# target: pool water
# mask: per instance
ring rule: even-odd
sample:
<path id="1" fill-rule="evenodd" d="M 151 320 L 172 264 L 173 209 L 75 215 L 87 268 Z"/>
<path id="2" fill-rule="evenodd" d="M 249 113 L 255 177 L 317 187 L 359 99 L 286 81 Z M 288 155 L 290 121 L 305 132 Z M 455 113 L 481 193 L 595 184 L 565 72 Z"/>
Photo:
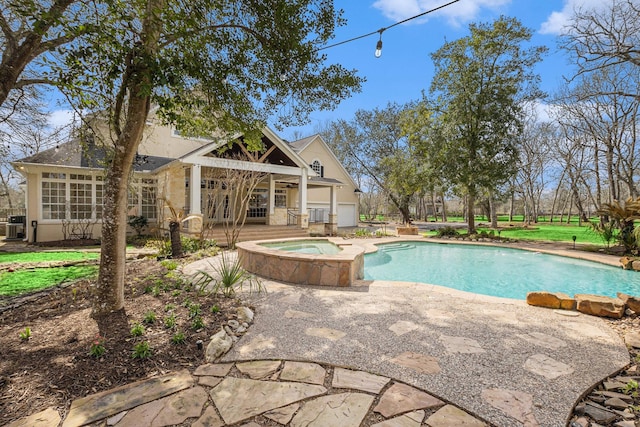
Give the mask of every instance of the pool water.
<path id="1" fill-rule="evenodd" d="M 431 243 L 425 242 L 404 242 L 378 245 L 378 252 L 365 255 L 365 279 L 419 282 L 439 285 L 465 291 L 506 298 L 525 299 L 528 292 L 535 291 L 563 292 L 571 296 L 575 294 L 596 294 L 615 297 L 617 292 L 640 296 L 640 273 L 594 262 L 522 250 L 496 247 Z"/>
<path id="2" fill-rule="evenodd" d="M 331 255 L 339 253 L 342 249 L 333 243 L 326 240 L 298 240 L 294 241 L 290 241 L 267 243 L 262 243 L 259 245 L 274 249 L 299 253 Z"/>

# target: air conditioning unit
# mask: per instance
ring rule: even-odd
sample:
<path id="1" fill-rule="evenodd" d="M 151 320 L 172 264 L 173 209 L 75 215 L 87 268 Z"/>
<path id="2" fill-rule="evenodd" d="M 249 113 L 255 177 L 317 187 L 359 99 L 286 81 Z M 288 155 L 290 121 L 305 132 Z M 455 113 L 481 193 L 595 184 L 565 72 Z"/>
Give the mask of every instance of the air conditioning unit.
<path id="1" fill-rule="evenodd" d="M 17 239 L 19 231 L 23 230 L 23 225 L 21 224 L 7 223 L 6 226 L 6 239 Z"/>

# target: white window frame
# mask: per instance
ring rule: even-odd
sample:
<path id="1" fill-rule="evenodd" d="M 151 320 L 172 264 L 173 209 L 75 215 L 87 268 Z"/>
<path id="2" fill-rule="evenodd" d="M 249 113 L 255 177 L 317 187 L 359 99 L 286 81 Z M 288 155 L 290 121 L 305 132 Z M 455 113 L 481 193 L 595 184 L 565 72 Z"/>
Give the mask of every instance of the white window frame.
<path id="1" fill-rule="evenodd" d="M 103 177 L 89 172 L 83 171 L 79 173 L 46 171 L 39 174 L 40 183 L 38 192 L 39 208 L 39 220 L 45 223 L 60 223 L 67 220 L 76 222 L 88 219 L 99 221 L 102 217 L 102 207 L 104 190 Z M 45 209 L 45 206 L 52 205 L 50 198 L 45 204 L 46 191 L 46 184 L 55 183 L 59 189 L 63 188 L 64 194 L 64 204 L 63 215 L 53 218 L 51 217 L 52 211 L 49 209 Z M 90 185 L 90 201 L 87 197 L 88 193 L 86 189 L 81 190 L 85 192 L 80 205 L 76 203 L 72 206 L 72 186 L 76 185 Z M 75 206 L 81 206 L 85 209 L 76 209 Z M 90 212 L 90 216 L 86 216 L 87 212 Z M 59 202 L 54 205 L 60 206 Z M 78 215 L 83 212 L 85 215 Z M 60 209 L 56 212 L 60 213 Z"/>

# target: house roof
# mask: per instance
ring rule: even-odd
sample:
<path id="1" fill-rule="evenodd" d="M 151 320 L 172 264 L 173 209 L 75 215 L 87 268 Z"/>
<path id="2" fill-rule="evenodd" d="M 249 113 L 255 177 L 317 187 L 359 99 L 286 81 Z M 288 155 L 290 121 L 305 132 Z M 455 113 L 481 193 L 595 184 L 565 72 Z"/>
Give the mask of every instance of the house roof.
<path id="1" fill-rule="evenodd" d="M 77 138 L 73 140 L 59 145 L 59 146 L 42 151 L 30 156 L 17 160 L 11 163 L 18 164 L 34 164 L 51 166 L 76 167 L 99 169 L 104 168 L 104 162 L 106 155 L 105 149 L 94 144 L 89 144 L 85 149 Z M 155 156 L 140 156 L 134 163 L 133 167 L 135 172 L 151 172 L 173 161 L 175 159 Z"/>
<path id="2" fill-rule="evenodd" d="M 297 153 L 299 153 L 305 149 L 308 145 L 312 143 L 315 138 L 319 136 L 317 135 L 313 135 L 296 141 L 289 142 L 289 144 L 293 150 Z"/>

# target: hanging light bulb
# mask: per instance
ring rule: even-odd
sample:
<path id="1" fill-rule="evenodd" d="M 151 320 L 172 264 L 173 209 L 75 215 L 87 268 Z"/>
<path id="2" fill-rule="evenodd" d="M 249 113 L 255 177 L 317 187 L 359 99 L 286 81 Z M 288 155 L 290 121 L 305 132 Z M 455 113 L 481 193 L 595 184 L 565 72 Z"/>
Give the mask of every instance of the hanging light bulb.
<path id="1" fill-rule="evenodd" d="M 382 29 L 380 30 L 379 31 L 380 37 L 376 45 L 375 56 L 376 58 L 380 58 L 382 53 L 382 40 L 381 40 L 383 29 Z"/>

